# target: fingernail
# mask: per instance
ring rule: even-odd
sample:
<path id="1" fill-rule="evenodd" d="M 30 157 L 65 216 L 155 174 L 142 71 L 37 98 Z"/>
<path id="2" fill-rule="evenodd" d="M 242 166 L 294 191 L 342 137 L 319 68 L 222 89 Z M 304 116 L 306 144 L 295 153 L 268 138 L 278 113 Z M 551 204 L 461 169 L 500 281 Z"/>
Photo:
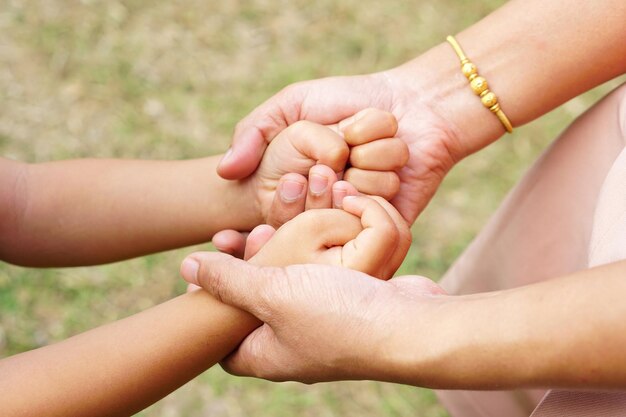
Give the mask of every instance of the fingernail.
<path id="1" fill-rule="evenodd" d="M 301 196 L 304 189 L 304 184 L 296 181 L 284 181 L 281 186 L 280 194 L 283 201 L 288 202 L 292 202 L 296 200 Z"/>
<path id="2" fill-rule="evenodd" d="M 230 157 L 232 154 L 232 147 L 230 147 L 222 157 L 219 163 L 220 166 L 228 161 Z"/>
<path id="3" fill-rule="evenodd" d="M 347 192 L 342 189 L 338 189 L 340 190 L 333 190 L 333 204 L 335 208 L 342 208 L 343 199 L 346 197 Z"/>
<path id="4" fill-rule="evenodd" d="M 181 266 L 181 274 L 186 281 L 193 284 L 197 284 L 198 280 L 199 263 L 195 260 L 191 258 L 186 258 L 183 262 Z"/>
<path id="5" fill-rule="evenodd" d="M 318 195 L 322 194 L 327 188 L 328 184 L 328 178 L 324 176 L 316 174 L 311 174 L 309 177 L 309 184 L 310 190 L 313 194 Z"/>

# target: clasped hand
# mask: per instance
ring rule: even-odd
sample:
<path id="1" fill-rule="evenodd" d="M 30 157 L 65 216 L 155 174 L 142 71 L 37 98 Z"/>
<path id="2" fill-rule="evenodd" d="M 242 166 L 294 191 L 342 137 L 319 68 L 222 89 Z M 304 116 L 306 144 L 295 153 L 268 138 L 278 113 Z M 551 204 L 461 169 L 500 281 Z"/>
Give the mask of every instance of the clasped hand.
<path id="1" fill-rule="evenodd" d="M 259 205 L 270 208 L 263 216 L 270 222 L 253 229 L 246 238 L 244 261 L 222 254 L 204 252 L 191 254 L 183 263 L 181 273 L 188 282 L 202 287 L 221 301 L 251 313 L 264 323 L 243 341 L 239 348 L 223 361 L 222 366 L 232 374 L 254 376 L 277 381 L 296 380 L 308 383 L 341 379 L 390 379 L 389 342 L 395 338 L 396 317 L 406 316 L 406 309 L 414 309 L 416 298 L 425 299 L 429 305 L 443 292 L 434 282 L 422 277 L 400 277 L 387 282 L 401 264 L 411 244 L 409 225 L 391 203 L 380 197 L 357 196 L 359 191 L 381 194 L 389 199 L 394 196 L 398 186 L 395 171 L 402 168 L 408 157 L 404 143 L 391 138 L 398 127 L 390 113 L 367 110 L 330 128 L 309 123 L 285 130 L 269 146 L 257 171 L 248 181 L 256 181 L 251 186 L 259 191 Z M 312 175 L 326 175 L 327 191 L 320 193 L 309 192 L 295 204 L 279 195 L 286 182 L 312 183 Z M 244 252 L 234 232 L 222 235 L 222 242 L 231 243 L 232 252 Z M 337 181 L 341 175 L 351 181 Z M 293 171 L 284 175 L 286 167 Z"/>

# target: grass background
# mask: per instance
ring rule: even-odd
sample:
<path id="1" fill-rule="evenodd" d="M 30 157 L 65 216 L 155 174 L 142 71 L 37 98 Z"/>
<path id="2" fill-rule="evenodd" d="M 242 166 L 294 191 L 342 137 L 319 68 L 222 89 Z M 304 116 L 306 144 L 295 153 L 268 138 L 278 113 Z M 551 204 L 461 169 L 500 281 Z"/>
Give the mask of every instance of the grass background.
<path id="1" fill-rule="evenodd" d="M 497 8 L 503 0 L 380 1 L 228 0 L 219 1 L 85 0 L 0 0 L 0 155 L 29 162 L 85 157 L 176 159 L 219 153 L 227 148 L 234 124 L 264 99 L 293 81 L 332 75 L 366 73 L 395 66 L 411 58 Z M 179 294 L 184 286 L 177 276 L 178 264 L 189 248 L 99 267 L 35 270 L 0 264 L 0 357 L 49 344 L 90 328 L 129 315 Z M 465 161 L 450 174 L 436 198 L 414 226 L 414 245 L 399 273 L 417 273 L 438 279 L 476 234 L 508 190 L 559 131 L 617 83 L 615 81 L 574 100 Z M 291 383 L 280 384 L 233 378 L 216 367 L 139 415 L 146 416 L 446 416 L 430 390 L 371 382 L 343 382 L 307 386 Z"/>

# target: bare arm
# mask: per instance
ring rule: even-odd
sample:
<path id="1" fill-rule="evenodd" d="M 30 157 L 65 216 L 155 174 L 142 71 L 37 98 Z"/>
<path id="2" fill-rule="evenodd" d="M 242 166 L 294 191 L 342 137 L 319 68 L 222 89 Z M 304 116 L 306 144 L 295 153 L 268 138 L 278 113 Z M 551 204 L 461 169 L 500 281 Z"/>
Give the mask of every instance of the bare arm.
<path id="1" fill-rule="evenodd" d="M 490 88 L 497 96 L 502 107 L 514 126 L 522 125 L 548 112 L 570 99 L 626 72 L 626 2 L 619 0 L 606 0 L 601 6 L 597 2 L 585 0 L 573 3 L 567 0 L 550 1 L 536 0 L 512 0 L 483 19 L 455 36 L 469 58 L 478 67 L 478 73 L 486 79 Z M 423 55 L 389 72 L 391 79 L 418 96 L 447 120 L 452 131 L 451 149 L 455 158 L 461 158 L 487 145 L 505 133 L 501 123 L 480 101 L 472 91 L 467 80 L 460 70 L 460 62 L 448 42 L 443 42 Z"/>
<path id="2" fill-rule="evenodd" d="M 192 256 L 203 265 L 196 276 L 186 271 L 185 278 L 215 294 L 218 289 L 223 301 L 254 314 L 266 324 L 247 337 L 224 365 L 230 372 L 278 381 L 295 380 L 309 383 L 345 379 L 369 379 L 448 389 L 500 389 L 526 387 L 604 388 L 621 389 L 626 388 L 626 304 L 623 300 L 626 293 L 626 261 L 587 270 L 541 283 L 506 291 L 463 296 L 446 296 L 433 282 L 422 277 L 409 276 L 379 281 L 361 273 L 344 269 L 310 265 L 294 266 L 281 270 L 255 267 L 220 254 L 197 254 Z"/>
<path id="3" fill-rule="evenodd" d="M 408 317 L 424 317 L 412 326 L 400 317 L 402 323 L 411 326 L 411 331 L 406 331 L 389 341 L 387 351 L 394 356 L 394 365 L 390 367 L 394 381 L 440 388 L 497 389 L 528 387 L 548 387 L 624 389 L 626 385 L 626 304 L 623 299 L 626 294 L 626 260 L 537 284 L 501 292 L 444 298 L 406 305 Z"/>
<path id="4" fill-rule="evenodd" d="M 383 72 L 351 77 L 333 77 L 293 84 L 263 103 L 240 122 L 235 132 L 232 154 L 220 164 L 219 171 L 224 178 L 243 178 L 252 173 L 259 162 L 264 148 L 283 128 L 303 118 L 322 123 L 332 123 L 365 107 L 375 107 L 393 112 L 399 122 L 398 137 L 408 145 L 411 156 L 405 168 L 399 171 L 400 190 L 392 202 L 408 221 L 413 222 L 435 193 L 444 176 L 459 160 L 486 146 L 504 134 L 505 130 L 497 119 L 475 96 L 460 69 L 460 61 L 452 49 L 442 38 L 442 43 L 404 65 Z M 588 0 L 574 2 L 567 0 L 513 0 L 458 35 L 458 40 L 500 101 L 502 108 L 516 127 L 548 112 L 558 105 L 587 90 L 626 72 L 626 3 L 622 0 L 607 0 L 600 3 Z"/>
<path id="5" fill-rule="evenodd" d="M 0 159 L 0 183 L 2 198 L 0 202 L 0 258 L 9 262 L 31 266 L 67 266 L 104 263 L 207 241 L 218 231 L 227 228 L 247 230 L 262 222 L 249 183 L 227 181 L 218 177 L 215 171 L 219 156 L 209 158 L 181 161 L 96 160 L 74 160 L 29 165 Z"/>
<path id="6" fill-rule="evenodd" d="M 251 315 L 219 302 L 204 291 L 195 291 L 133 316 L 74 337 L 60 343 L 11 357 L 0 361 L 0 400 L 4 414 L 13 417 L 38 415 L 72 417 L 89 416 L 121 416 L 130 415 L 161 398 L 225 357 L 260 323 Z M 329 263 L 348 266 L 387 278 L 397 269 L 410 245 L 410 232 L 408 226 L 388 202 L 364 197 L 353 197 L 344 199 L 344 210 L 315 210 L 301 214 L 276 232 L 258 253 L 250 253 L 250 263 L 280 265 L 294 262 Z M 188 262 L 181 267 L 184 274 L 194 269 Z"/>
<path id="7" fill-rule="evenodd" d="M 203 291 L 195 291 L 120 321 L 100 327 L 56 344 L 0 360 L 0 401 L 3 415 L 13 417 L 41 415 L 65 417 L 96 416 L 129 416 L 155 402 L 213 365 L 233 350 L 248 333 L 258 325 L 256 319 L 240 310 L 220 303 Z"/>

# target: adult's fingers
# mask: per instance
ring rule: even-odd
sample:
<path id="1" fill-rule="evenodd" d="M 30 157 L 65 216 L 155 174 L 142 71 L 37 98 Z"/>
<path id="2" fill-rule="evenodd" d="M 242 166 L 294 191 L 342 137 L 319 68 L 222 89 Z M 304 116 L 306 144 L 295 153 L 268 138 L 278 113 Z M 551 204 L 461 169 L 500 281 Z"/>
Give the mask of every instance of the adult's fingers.
<path id="1" fill-rule="evenodd" d="M 352 146 L 360 145 L 366 143 L 380 139 L 393 137 L 397 133 L 398 125 L 396 118 L 391 113 L 373 108 L 369 108 L 358 113 L 353 117 L 343 121 L 339 124 L 339 129 L 343 131 L 346 142 Z"/>
<path id="2" fill-rule="evenodd" d="M 267 324 L 264 324 L 247 336 L 238 348 L 220 362 L 220 364 L 225 371 L 236 376 L 248 376 L 267 379 L 277 381 L 275 377 L 275 370 L 282 368 L 274 362 L 279 358 L 284 357 L 283 350 L 280 343 L 271 327 Z"/>
<path id="3" fill-rule="evenodd" d="M 263 268 L 235 258 L 229 255 L 213 252 L 197 252 L 190 255 L 182 262 L 180 272 L 182 276 L 188 283 L 198 285 L 220 301 L 247 311 L 263 321 L 267 321 L 269 316 L 268 303 L 277 298 L 269 294 L 267 290 L 270 286 L 270 281 L 284 279 L 284 270 L 277 268 Z M 280 288 L 280 285 L 271 285 L 272 288 Z"/>
<path id="4" fill-rule="evenodd" d="M 410 227 L 406 221 L 393 205 L 383 198 L 376 196 L 370 196 L 370 198 L 375 200 L 387 213 L 393 221 L 398 232 L 398 240 L 396 249 L 392 253 L 390 258 L 386 265 L 385 271 L 388 271 L 390 277 L 398 269 L 404 260 L 411 246 L 412 238 Z"/>
<path id="5" fill-rule="evenodd" d="M 289 173 L 282 176 L 277 187 L 267 219 L 267 223 L 271 226 L 277 228 L 293 218 L 305 210 L 307 190 L 307 180 L 304 176 L 294 173 Z"/>
<path id="6" fill-rule="evenodd" d="M 248 260 L 256 254 L 271 238 L 275 233 L 276 229 L 269 225 L 265 224 L 255 227 L 250 233 L 246 241 L 245 249 L 244 260 Z"/>
<path id="7" fill-rule="evenodd" d="M 399 237 L 399 233 L 393 219 L 381 205 L 372 198 L 362 197 L 346 197 L 343 201 L 343 209 L 348 212 L 360 218 L 363 229 L 353 241 L 344 246 L 343 255 L 344 266 L 382 278 L 389 278 L 380 273 L 385 269 L 387 262 L 396 249 Z"/>
<path id="8" fill-rule="evenodd" d="M 253 173 L 260 161 L 267 144 L 283 129 L 299 120 L 307 120 L 326 125 L 336 123 L 355 113 L 376 103 L 387 89 L 386 83 L 377 77 L 367 76 L 354 76 L 350 77 L 335 77 L 297 83 L 287 87 L 259 106 L 236 125 L 231 149 L 222 159 L 217 170 L 219 175 L 226 179 L 242 179 Z"/>
<path id="9" fill-rule="evenodd" d="M 351 150 L 349 159 L 351 166 L 366 170 L 374 170 L 381 171 L 396 170 L 404 167 L 408 160 L 409 156 L 409 151 L 408 146 L 403 140 L 396 138 L 382 139 L 353 147 Z"/>
<path id="10" fill-rule="evenodd" d="M 395 172 L 389 171 L 371 171 L 353 167 L 347 170 L 344 175 L 344 179 L 354 185 L 359 192 L 370 195 L 378 195 L 388 200 L 392 198 L 398 193 L 400 186 L 400 181 L 398 176 Z"/>
<path id="11" fill-rule="evenodd" d="M 337 181 L 337 175 L 332 169 L 324 165 L 319 164 L 314 166 L 309 170 L 308 181 L 308 190 L 305 207 L 305 210 L 325 208 L 331 208 L 332 204 L 332 187 Z"/>
<path id="12" fill-rule="evenodd" d="M 235 230 L 227 229 L 229 230 L 224 230 L 217 233 L 213 236 L 212 241 L 213 245 L 221 252 L 229 254 L 238 258 L 243 258 L 246 244 L 246 234 Z"/>

